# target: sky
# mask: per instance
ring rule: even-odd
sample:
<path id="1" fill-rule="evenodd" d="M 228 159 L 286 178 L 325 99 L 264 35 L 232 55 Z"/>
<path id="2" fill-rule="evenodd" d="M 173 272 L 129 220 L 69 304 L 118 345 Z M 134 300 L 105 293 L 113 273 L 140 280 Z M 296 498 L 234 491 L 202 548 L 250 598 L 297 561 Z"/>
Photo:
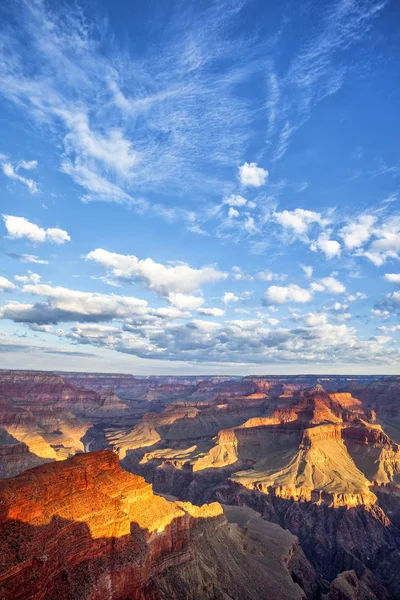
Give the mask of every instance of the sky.
<path id="1" fill-rule="evenodd" d="M 0 5 L 0 366 L 7 368 L 126 372 L 139 375 L 172 374 L 400 373 L 400 159 L 399 148 L 400 112 L 400 5 L 394 0 L 315 0 L 274 2 L 267 0 L 162 0 L 51 2 L 15 0 Z"/>

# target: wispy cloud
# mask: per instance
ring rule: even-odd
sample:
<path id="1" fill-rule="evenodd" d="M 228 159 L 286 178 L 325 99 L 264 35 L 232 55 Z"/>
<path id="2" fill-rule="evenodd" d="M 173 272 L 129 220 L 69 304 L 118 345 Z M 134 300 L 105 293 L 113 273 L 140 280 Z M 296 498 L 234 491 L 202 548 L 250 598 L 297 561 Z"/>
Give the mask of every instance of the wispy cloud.
<path id="1" fill-rule="evenodd" d="M 236 88 L 261 69 L 263 58 L 259 47 L 254 47 L 250 38 L 228 36 L 229 24 L 239 17 L 243 2 L 215 2 L 208 8 L 183 7 L 172 16 L 169 25 L 160 32 L 161 53 L 154 45 L 140 58 L 109 44 L 107 27 L 100 23 L 88 23 L 82 11 L 67 5 L 57 4 L 57 10 L 41 1 L 33 2 L 19 1 L 8 9 L 18 11 L 18 32 L 11 27 L 4 31 L 1 43 L 3 64 L 0 74 L 1 92 L 14 102 L 24 106 L 35 121 L 54 130 L 62 143 L 61 167 L 83 190 L 84 201 L 98 200 L 128 203 L 140 211 L 148 209 L 148 201 L 142 199 L 143 192 L 156 191 L 164 195 L 204 194 L 205 190 L 220 190 L 230 182 L 221 173 L 221 167 L 233 169 L 243 156 L 249 134 L 248 126 L 253 118 L 252 97 L 237 97 Z M 227 62 L 224 71 L 214 67 L 222 62 Z M 32 61 L 27 58 L 35 57 L 35 69 L 31 70 Z M 155 213 L 164 216 L 160 207 Z M 108 44 L 107 56 L 102 50 Z"/>
<path id="2" fill-rule="evenodd" d="M 20 160 L 17 164 L 13 164 L 9 160 L 6 155 L 0 153 L 0 167 L 4 175 L 12 180 L 17 181 L 27 186 L 31 193 L 37 193 L 39 190 L 36 181 L 21 174 L 21 170 L 25 171 L 35 169 L 37 166 L 37 161 L 30 161 Z"/>
<path id="3" fill-rule="evenodd" d="M 327 97 L 336 94 L 351 75 L 354 65 L 345 59 L 346 53 L 354 46 L 361 43 L 367 36 L 375 19 L 387 4 L 386 0 L 337 0 L 326 4 L 316 17 L 315 5 L 309 4 L 307 15 L 312 23 L 306 22 L 304 28 L 305 34 L 298 50 L 285 72 L 279 73 L 271 66 L 269 70 L 269 92 L 266 104 L 268 122 L 267 137 L 272 143 L 274 161 L 281 159 L 288 150 L 292 136 L 310 117 L 314 107 Z"/>

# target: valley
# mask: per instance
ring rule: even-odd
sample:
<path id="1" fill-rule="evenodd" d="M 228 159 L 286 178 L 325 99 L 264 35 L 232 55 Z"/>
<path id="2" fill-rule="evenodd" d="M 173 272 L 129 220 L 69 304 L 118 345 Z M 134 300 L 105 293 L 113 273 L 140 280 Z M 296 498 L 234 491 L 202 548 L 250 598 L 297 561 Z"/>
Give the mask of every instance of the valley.
<path id="1" fill-rule="evenodd" d="M 169 377 L 139 378 L 129 375 L 20 371 L 0 371 L 0 509 L 2 525 L 2 563 L 0 569 L 0 591 L 5 600 L 30 598 L 115 599 L 280 598 L 310 600 L 367 600 L 400 598 L 400 479 L 399 414 L 400 377 L 345 376 L 231 377 Z"/>

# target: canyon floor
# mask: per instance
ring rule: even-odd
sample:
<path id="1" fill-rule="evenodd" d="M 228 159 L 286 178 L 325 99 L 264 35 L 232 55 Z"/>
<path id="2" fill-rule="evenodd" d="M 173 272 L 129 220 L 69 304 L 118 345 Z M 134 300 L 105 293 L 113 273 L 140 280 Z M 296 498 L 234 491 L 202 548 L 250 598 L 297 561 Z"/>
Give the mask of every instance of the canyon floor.
<path id="1" fill-rule="evenodd" d="M 139 378 L 122 374 L 0 371 L 0 597 L 6 600 L 37 600 L 208 599 L 390 600 L 400 596 L 400 377 L 349 376 L 171 377 Z"/>

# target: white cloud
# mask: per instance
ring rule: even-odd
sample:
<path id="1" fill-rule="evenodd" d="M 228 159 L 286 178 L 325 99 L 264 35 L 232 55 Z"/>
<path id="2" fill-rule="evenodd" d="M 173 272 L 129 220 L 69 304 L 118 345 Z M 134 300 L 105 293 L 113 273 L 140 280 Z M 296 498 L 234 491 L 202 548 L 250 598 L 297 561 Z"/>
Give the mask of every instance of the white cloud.
<path id="1" fill-rule="evenodd" d="M 365 244 L 370 238 L 373 233 L 374 225 L 376 221 L 376 217 L 369 215 L 362 215 L 356 220 L 342 228 L 339 234 L 344 241 L 345 248 L 352 249 L 358 248 Z"/>
<path id="2" fill-rule="evenodd" d="M 204 303 L 204 299 L 200 297 L 185 294 L 177 292 L 172 292 L 168 295 L 168 299 L 171 303 L 174 306 L 180 310 L 186 310 L 197 309 Z"/>
<path id="3" fill-rule="evenodd" d="M 258 229 L 255 223 L 254 217 L 248 216 L 245 221 L 243 225 L 246 230 L 247 231 L 251 234 L 252 234 L 258 231 Z"/>
<path id="4" fill-rule="evenodd" d="M 16 289 L 17 286 L 13 283 L 4 277 L 0 276 L 0 292 L 9 291 Z"/>
<path id="5" fill-rule="evenodd" d="M 149 313 L 150 317 L 146 317 L 147 320 L 153 320 L 153 317 L 169 320 L 179 319 L 183 318 L 190 317 L 190 313 L 185 312 L 175 307 L 169 306 L 165 307 L 149 309 Z"/>
<path id="6" fill-rule="evenodd" d="M 62 145 L 62 169 L 90 193 L 86 200 L 130 201 L 130 187 L 148 192 L 168 190 L 172 193 L 187 194 L 215 190 L 223 181 L 223 169 L 230 164 L 239 164 L 248 135 L 248 124 L 253 111 L 237 97 L 237 70 L 248 68 L 248 55 L 243 50 L 244 40 L 240 39 L 234 48 L 230 39 L 221 39 L 221 32 L 226 30 L 226 24 L 235 18 L 236 11 L 217 11 L 215 7 L 202 7 L 196 18 L 182 30 L 182 36 L 164 37 L 158 54 L 149 49 L 139 55 L 114 48 L 110 54 L 101 50 L 103 41 L 114 34 L 98 18 L 88 23 L 80 9 L 65 11 L 43 3 L 36 3 L 27 13 L 16 32 L 11 18 L 0 57 L 5 65 L 2 92 L 9 100 L 22 107 L 39 123 L 50 124 Z M 227 78 L 221 78 L 211 65 L 217 59 L 229 62 Z M 172 27 L 182 27 L 182 14 L 178 11 L 171 11 Z M 210 161 L 211 170 L 204 170 L 204 161 Z M 33 61 L 36 67 L 34 75 L 28 63 Z M 14 49 L 9 54 L 3 49 L 9 45 Z M 105 193 L 107 183 L 112 194 Z M 9 10 L 18 16 L 16 7 Z"/>
<path id="7" fill-rule="evenodd" d="M 234 207 L 242 207 L 246 205 L 247 204 L 247 200 L 243 197 L 240 195 L 235 195 L 233 194 L 228 197 L 224 197 L 223 203 L 229 206 Z"/>
<path id="8" fill-rule="evenodd" d="M 391 283 L 400 284 L 400 273 L 398 274 L 385 274 L 384 276 L 387 281 Z"/>
<path id="9" fill-rule="evenodd" d="M 231 218 L 235 218 L 240 216 L 240 215 L 239 211 L 232 207 L 230 207 L 228 213 L 228 217 Z"/>
<path id="10" fill-rule="evenodd" d="M 392 293 L 387 295 L 387 297 L 393 306 L 397 308 L 398 306 L 400 309 L 400 292 L 394 292 Z"/>
<path id="11" fill-rule="evenodd" d="M 17 302 L 11 302 L 2 307 L 0 311 L 0 317 L 11 319 L 17 322 L 28 322 L 40 324 L 54 324 L 64 321 L 90 321 L 94 322 L 111 320 L 120 317 L 129 317 L 133 315 L 145 315 L 148 311 L 147 302 L 133 297 L 119 296 L 112 294 L 104 294 L 78 291 L 58 286 L 54 287 L 44 284 L 24 285 L 23 292 L 45 298 L 47 301 L 36 304 L 24 304 Z"/>
<path id="12" fill-rule="evenodd" d="M 376 335 L 378 336 L 373 336 L 372 340 L 377 342 L 379 344 L 385 344 L 393 340 L 392 339 L 390 336 L 382 336 Z"/>
<path id="13" fill-rule="evenodd" d="M 339 242 L 331 239 L 327 233 L 324 232 L 319 235 L 318 239 L 311 244 L 310 247 L 311 250 L 315 251 L 319 250 L 324 253 L 328 260 L 340 255 L 341 251 L 341 247 Z"/>
<path id="14" fill-rule="evenodd" d="M 239 266 L 233 266 L 232 268 L 233 274 L 233 278 L 236 280 L 253 280 L 253 276 L 244 272 Z"/>
<path id="15" fill-rule="evenodd" d="M 384 319 L 385 320 L 389 317 L 391 316 L 390 311 L 386 310 L 378 309 L 371 309 L 371 312 L 374 317 L 379 317 Z"/>
<path id="16" fill-rule="evenodd" d="M 59 228 L 52 228 L 44 229 L 22 217 L 7 215 L 3 215 L 3 217 L 8 234 L 8 237 L 12 239 L 20 239 L 25 238 L 34 243 L 52 242 L 59 245 L 71 240 L 70 236 L 66 231 Z"/>
<path id="17" fill-rule="evenodd" d="M 378 329 L 384 333 L 390 332 L 391 333 L 393 333 L 399 331 L 400 331 L 400 325 L 395 325 L 391 326 L 382 326 Z"/>
<path id="18" fill-rule="evenodd" d="M 113 170 L 120 175 L 126 178 L 131 178 L 133 168 L 139 161 L 139 153 L 134 150 L 132 146 L 132 142 L 124 137 L 122 130 L 118 128 L 110 128 L 106 135 L 102 135 L 98 132 L 93 131 L 90 126 L 88 116 L 82 112 L 70 113 L 67 111 L 62 111 L 62 115 L 70 131 L 64 138 L 64 144 L 67 154 L 75 154 L 78 164 L 84 159 L 97 160 L 106 165 L 106 167 Z"/>
<path id="19" fill-rule="evenodd" d="M 327 315 L 324 313 L 309 313 L 302 316 L 302 319 L 306 327 L 312 327 L 319 326 L 327 324 Z"/>
<path id="20" fill-rule="evenodd" d="M 286 279 L 287 278 L 287 274 L 281 274 L 275 273 L 268 269 L 267 270 L 258 272 L 256 275 L 257 278 L 264 281 L 282 281 Z"/>
<path id="21" fill-rule="evenodd" d="M 365 293 L 361 292 L 356 292 L 356 294 L 350 294 L 346 297 L 346 301 L 351 302 L 359 300 L 364 300 L 368 299 L 368 297 Z"/>
<path id="22" fill-rule="evenodd" d="M 265 184 L 269 174 L 267 170 L 257 166 L 257 163 L 254 162 L 250 163 L 246 162 L 241 166 L 239 168 L 239 178 L 242 184 L 246 186 L 260 187 Z"/>
<path id="23" fill-rule="evenodd" d="M 331 276 L 320 279 L 320 283 L 326 288 L 326 290 L 332 293 L 338 294 L 339 293 L 344 293 L 346 289 L 344 285 L 339 281 L 335 278 Z"/>
<path id="24" fill-rule="evenodd" d="M 20 160 L 18 164 L 18 167 L 23 169 L 28 170 L 36 169 L 38 165 L 37 161 L 35 160 L 28 161 L 22 160 Z"/>
<path id="25" fill-rule="evenodd" d="M 239 297 L 234 294 L 235 293 L 229 292 L 225 292 L 224 297 L 223 295 L 222 301 L 226 304 L 239 301 Z"/>
<path id="26" fill-rule="evenodd" d="M 320 213 L 313 211 L 298 208 L 292 211 L 285 210 L 281 212 L 277 212 L 273 213 L 275 220 L 286 230 L 290 231 L 296 235 L 296 237 L 302 237 L 306 235 L 311 224 L 316 223 L 323 227 L 329 223 L 328 219 L 324 219 Z"/>
<path id="27" fill-rule="evenodd" d="M 400 251 L 400 217 L 394 217 L 389 220 L 385 221 L 380 227 L 375 229 L 374 234 L 378 239 L 375 239 L 370 245 L 364 255 L 377 266 L 382 266 L 389 258 L 398 259 Z"/>
<path id="28" fill-rule="evenodd" d="M 24 276 L 19 276 L 17 275 L 13 278 L 17 281 L 23 283 L 28 283 L 30 282 L 34 284 L 38 284 L 41 280 L 41 276 L 28 270 L 28 274 Z"/>
<path id="29" fill-rule="evenodd" d="M 302 263 L 301 267 L 303 270 L 306 278 L 310 279 L 312 277 L 313 273 L 313 267 L 311 266 L 303 265 Z"/>
<path id="30" fill-rule="evenodd" d="M 49 261 L 42 259 L 41 259 L 35 255 L 27 254 L 10 253 L 9 256 L 24 263 L 45 264 L 49 264 Z"/>
<path id="31" fill-rule="evenodd" d="M 200 314 L 217 317 L 225 315 L 225 311 L 221 309 L 217 308 L 201 308 L 196 311 Z"/>
<path id="32" fill-rule="evenodd" d="M 310 289 L 314 292 L 324 292 L 325 290 L 325 286 L 320 283 L 316 282 L 312 282 L 310 285 Z"/>
<path id="33" fill-rule="evenodd" d="M 287 286 L 272 286 L 264 293 L 264 303 L 267 305 L 280 305 L 288 302 L 305 303 L 312 301 L 312 292 L 295 284 L 291 284 Z"/>
<path id="34" fill-rule="evenodd" d="M 272 326 L 277 326 L 280 322 L 281 321 L 277 319 L 272 317 L 270 317 L 266 319 L 266 322 Z"/>
<path id="35" fill-rule="evenodd" d="M 142 282 L 149 288 L 164 298 L 168 298 L 171 293 L 178 293 L 187 294 L 199 290 L 202 284 L 215 282 L 228 277 L 227 273 L 219 271 L 212 265 L 204 266 L 199 269 L 192 268 L 187 263 L 181 263 L 173 266 L 157 263 L 149 258 L 142 260 L 133 255 L 126 255 L 109 252 L 103 249 L 96 249 L 85 256 L 86 260 L 93 260 L 107 269 L 118 279 L 123 279 Z"/>
<path id="36" fill-rule="evenodd" d="M 27 170 L 37 168 L 37 161 L 26 161 L 20 160 L 15 168 L 7 159 L 4 154 L 0 154 L 0 166 L 2 170 L 4 175 L 9 178 L 20 182 L 27 186 L 31 193 L 38 193 L 38 188 L 37 184 L 33 179 L 27 178 L 19 174 L 19 170 L 23 169 Z"/>
<path id="37" fill-rule="evenodd" d="M 333 276 L 329 276 L 318 281 L 311 283 L 309 289 L 302 288 L 296 284 L 290 284 L 286 286 L 272 286 L 264 293 L 264 305 L 278 305 L 285 304 L 289 302 L 302 303 L 306 303 L 311 301 L 315 292 L 327 292 L 336 294 L 345 292 L 345 286 Z"/>

